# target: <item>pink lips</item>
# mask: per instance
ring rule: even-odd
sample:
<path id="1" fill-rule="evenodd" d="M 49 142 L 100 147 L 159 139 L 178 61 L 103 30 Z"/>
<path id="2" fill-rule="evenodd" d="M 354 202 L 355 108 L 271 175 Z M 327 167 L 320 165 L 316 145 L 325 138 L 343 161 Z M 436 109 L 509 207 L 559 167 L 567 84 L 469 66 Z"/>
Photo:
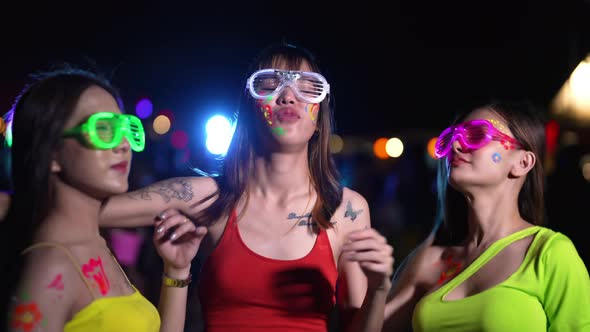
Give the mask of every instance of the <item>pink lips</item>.
<path id="1" fill-rule="evenodd" d="M 298 114 L 294 109 L 290 108 L 283 108 L 278 111 L 276 117 L 279 122 L 288 123 L 293 123 L 299 120 L 301 118 Z"/>
<path id="2" fill-rule="evenodd" d="M 458 166 L 462 164 L 468 163 L 468 161 L 460 157 L 456 156 L 455 155 L 452 159 L 451 164 L 452 167 Z"/>
<path id="3" fill-rule="evenodd" d="M 111 169 L 113 169 L 122 173 L 126 173 L 128 168 L 128 164 L 130 164 L 126 161 L 122 161 L 122 162 L 115 164 L 111 166 Z"/>

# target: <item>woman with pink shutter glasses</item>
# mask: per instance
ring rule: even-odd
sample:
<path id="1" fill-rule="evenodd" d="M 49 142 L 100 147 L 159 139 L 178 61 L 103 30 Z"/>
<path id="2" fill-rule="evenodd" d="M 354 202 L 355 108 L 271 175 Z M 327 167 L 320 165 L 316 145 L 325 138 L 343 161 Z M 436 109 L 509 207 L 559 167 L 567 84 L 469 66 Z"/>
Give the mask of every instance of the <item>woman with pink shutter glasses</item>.
<path id="1" fill-rule="evenodd" d="M 544 182 L 543 165 L 545 144 L 544 127 L 531 109 L 522 104 L 490 104 L 474 110 L 461 118 L 459 123 L 444 130 L 436 142 L 436 155 L 441 161 L 438 174 L 440 219 L 442 223 L 408 259 L 406 267 L 396 278 L 386 309 L 383 331 L 405 331 L 411 325 L 415 331 L 590 331 L 590 281 L 587 269 L 569 238 L 562 234 L 541 226 L 544 222 Z"/>

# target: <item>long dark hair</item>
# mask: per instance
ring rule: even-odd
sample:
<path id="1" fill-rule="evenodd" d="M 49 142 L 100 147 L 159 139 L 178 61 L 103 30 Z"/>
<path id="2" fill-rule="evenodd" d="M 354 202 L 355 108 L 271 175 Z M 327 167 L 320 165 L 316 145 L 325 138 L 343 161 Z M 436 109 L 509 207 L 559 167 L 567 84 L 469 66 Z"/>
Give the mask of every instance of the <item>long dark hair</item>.
<path id="1" fill-rule="evenodd" d="M 51 179 L 50 167 L 54 152 L 60 148 L 62 142 L 61 138 L 65 124 L 72 114 L 82 93 L 93 85 L 107 90 L 117 101 L 121 100 L 118 93 L 106 79 L 92 72 L 67 66 L 53 71 L 35 75 L 32 83 L 25 87 L 6 116 L 11 127 L 11 150 L 11 183 L 13 195 L 6 219 L 0 225 L 0 242 L 2 258 L 0 266 L 3 275 L 11 280 L 2 282 L 1 309 L 8 308 L 8 302 L 14 285 L 19 281 L 23 260 L 20 254 L 24 249 L 32 244 L 33 238 L 41 223 L 48 215 L 54 204 L 54 190 Z M 5 319 L 5 314 L 0 314 L 2 320 Z M 7 326 L 0 320 L 2 327 Z"/>
<path id="2" fill-rule="evenodd" d="M 545 177 L 543 167 L 543 163 L 545 159 L 545 133 L 543 123 L 537 111 L 529 102 L 494 102 L 479 108 L 489 110 L 496 113 L 506 121 L 509 129 L 517 140 L 523 145 L 523 149 L 535 153 L 536 161 L 534 166 L 527 175 L 518 197 L 518 207 L 521 218 L 535 225 L 543 225 L 545 221 L 544 196 L 545 190 Z M 439 161 L 437 174 L 438 202 L 437 224 L 434 230 L 436 234 L 434 245 L 457 245 L 465 240 L 468 231 L 467 218 L 468 207 L 464 196 L 448 184 L 448 170 L 445 158 Z M 457 118 L 456 123 L 461 123 L 468 113 Z"/>
<path id="3" fill-rule="evenodd" d="M 215 178 L 218 186 L 217 192 L 207 197 L 197 204 L 204 202 L 217 196 L 214 202 L 195 217 L 198 222 L 208 225 L 229 214 L 231 210 L 235 208 L 243 193 L 247 193 L 247 189 L 253 170 L 253 161 L 258 150 L 256 129 L 260 122 L 259 115 L 253 110 L 253 101 L 248 92 L 244 91 L 241 100 L 235 132 L 227 154 L 223 161 L 221 175 Z M 333 128 L 332 113 L 328 96 L 320 105 L 317 124 L 318 129 L 309 142 L 308 162 L 311 178 L 311 184 L 319 196 L 312 210 L 312 218 L 318 226 L 325 229 L 332 227 L 330 220 L 342 200 L 342 187 L 339 182 L 339 176 L 329 149 L 329 139 Z M 285 43 L 269 45 L 258 55 L 250 69 L 250 73 L 263 68 L 270 68 L 278 61 L 283 61 L 291 68 L 300 68 L 301 63 L 307 62 L 315 72 L 320 72 L 319 66 L 313 55 L 304 48 Z"/>

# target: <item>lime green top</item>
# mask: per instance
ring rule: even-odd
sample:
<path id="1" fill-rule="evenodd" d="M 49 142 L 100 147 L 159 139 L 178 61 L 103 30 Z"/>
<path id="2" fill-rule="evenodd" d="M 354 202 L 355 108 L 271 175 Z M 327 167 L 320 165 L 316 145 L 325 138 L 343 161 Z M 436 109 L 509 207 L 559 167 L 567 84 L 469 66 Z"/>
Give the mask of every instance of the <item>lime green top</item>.
<path id="1" fill-rule="evenodd" d="M 588 271 L 570 239 L 565 235 L 543 227 L 535 226 L 514 233 L 495 242 L 470 265 L 441 288 L 426 296 L 417 303 L 413 315 L 413 328 L 415 332 L 438 331 L 488 331 L 492 332 L 529 331 L 557 331 L 561 332 L 576 331 L 590 331 L 590 279 Z M 475 273 L 497 254 L 508 245 L 533 234 L 536 234 L 519 268 L 506 280 L 493 287 L 462 299 L 454 300 L 445 300 L 445 296 Z"/>

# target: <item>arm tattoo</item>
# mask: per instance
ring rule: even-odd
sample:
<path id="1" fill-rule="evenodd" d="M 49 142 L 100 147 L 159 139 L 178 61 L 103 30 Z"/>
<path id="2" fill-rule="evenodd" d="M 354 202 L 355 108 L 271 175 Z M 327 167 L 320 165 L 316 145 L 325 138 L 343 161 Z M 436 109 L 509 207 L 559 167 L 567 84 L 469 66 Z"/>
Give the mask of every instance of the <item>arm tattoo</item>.
<path id="1" fill-rule="evenodd" d="M 152 200 L 151 193 L 158 195 L 167 203 L 172 199 L 175 199 L 187 202 L 192 200 L 193 196 L 192 185 L 186 178 L 174 178 L 162 181 L 130 193 L 128 193 L 128 197 L 138 200 Z"/>
<path id="2" fill-rule="evenodd" d="M 357 217 L 363 212 L 363 209 L 361 209 L 354 211 L 352 207 L 352 205 L 350 201 L 348 201 L 347 203 L 346 212 L 345 210 L 344 218 L 350 217 L 350 219 L 354 222 Z"/>

